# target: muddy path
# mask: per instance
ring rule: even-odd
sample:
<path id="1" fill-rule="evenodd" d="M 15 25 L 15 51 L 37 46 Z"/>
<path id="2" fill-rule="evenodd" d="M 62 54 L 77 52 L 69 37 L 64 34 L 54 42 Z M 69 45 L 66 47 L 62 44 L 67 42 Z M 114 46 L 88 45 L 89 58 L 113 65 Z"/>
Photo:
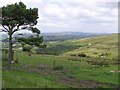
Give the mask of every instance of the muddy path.
<path id="1" fill-rule="evenodd" d="M 70 71 L 62 70 L 55 70 L 52 68 L 48 68 L 47 66 L 43 68 L 42 66 L 38 66 L 36 67 L 30 67 L 28 71 L 31 72 L 39 74 L 43 76 L 50 77 L 48 76 L 53 76 L 54 77 L 53 81 L 54 79 L 54 82 L 63 84 L 72 88 L 95 88 L 107 86 L 108 87 L 114 88 L 118 88 L 118 86 L 112 84 L 102 83 L 90 80 L 81 80 L 77 78 L 70 76 L 66 76 L 71 73 Z"/>
<path id="2" fill-rule="evenodd" d="M 105 84 L 102 83 L 90 80 L 81 80 L 76 78 L 64 77 L 65 76 L 61 77 L 57 80 L 58 83 L 62 83 L 68 85 L 70 85 L 75 88 L 98 88 L 106 86 L 113 88 L 117 88 L 117 86 L 110 84 L 109 84 L 105 83 L 107 84 L 103 83 Z"/>

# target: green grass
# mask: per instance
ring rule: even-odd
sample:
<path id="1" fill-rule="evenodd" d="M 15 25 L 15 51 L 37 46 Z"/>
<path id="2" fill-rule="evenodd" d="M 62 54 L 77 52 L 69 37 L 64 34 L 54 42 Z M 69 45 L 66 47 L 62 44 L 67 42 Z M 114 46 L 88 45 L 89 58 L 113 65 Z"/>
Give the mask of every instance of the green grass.
<path id="1" fill-rule="evenodd" d="M 74 54 L 85 53 L 87 56 L 95 58 L 99 58 L 97 57 L 101 58 L 110 59 L 119 59 L 117 58 L 118 56 L 118 36 L 117 34 L 113 34 L 113 35 L 102 36 L 98 36 L 89 38 L 79 39 L 80 40 L 76 39 L 78 40 L 68 41 L 70 42 L 74 42 L 76 45 L 76 42 L 80 44 L 81 43 L 87 44 L 87 46 L 85 46 L 81 48 L 80 48 L 70 51 L 63 53 L 63 55 L 69 55 Z M 108 53 L 108 55 L 103 57 L 101 56 L 99 57 L 99 55 L 104 54 L 104 53 Z M 95 54 L 96 53 L 98 54 Z"/>
<path id="2" fill-rule="evenodd" d="M 116 65 L 112 65 L 108 67 L 94 67 L 86 62 L 84 61 L 81 62 L 77 61 L 71 61 L 66 59 L 69 57 L 55 56 L 51 56 L 47 55 L 49 56 L 43 55 L 35 55 L 29 56 L 26 54 L 21 53 L 19 58 L 19 65 L 16 64 L 12 66 L 18 67 L 22 69 L 23 67 L 23 69 L 27 68 L 26 66 L 31 64 L 32 67 L 35 66 L 43 65 L 44 64 L 48 65 L 49 68 L 53 68 L 53 64 L 54 60 L 56 62 L 56 66 L 61 66 L 65 69 L 63 70 L 72 71 L 71 73 L 66 74 L 66 76 L 68 75 L 75 76 L 77 78 L 85 80 L 91 80 L 100 82 L 104 83 L 108 83 L 117 85 L 118 83 L 118 74 L 116 73 L 110 73 L 111 70 L 118 70 L 118 66 Z M 86 60 L 88 59 L 90 58 L 86 58 Z"/>
<path id="3" fill-rule="evenodd" d="M 87 69 L 89 68 L 80 68 L 78 72 L 74 74 L 74 76 L 80 79 L 87 80 L 93 80 L 99 82 L 113 84 L 118 85 L 118 73 L 113 73 L 109 72 L 112 70 L 116 70 L 119 68 L 116 66 L 112 66 L 110 67 L 106 67 L 92 68 Z"/>
<path id="4" fill-rule="evenodd" d="M 50 88 L 65 88 L 65 86 L 61 84 L 56 83 L 48 79 L 47 79 L 44 77 L 37 74 L 27 72 L 21 71 L 16 71 L 10 70 L 12 71 L 4 70 L 3 73 L 3 87 L 12 88 L 47 88 L 45 87 Z"/>
<path id="5" fill-rule="evenodd" d="M 32 56 L 28 56 L 28 54 L 16 51 L 14 59 L 17 57 L 19 58 L 19 64 L 12 64 L 12 67 L 15 69 L 13 70 L 7 71 L 9 70 L 3 70 L 3 73 L 4 87 L 12 87 L 12 88 L 16 87 L 23 88 L 27 87 L 32 88 L 43 87 L 43 88 L 47 86 L 49 88 L 62 88 L 70 86 L 73 87 L 70 85 L 66 85 L 62 83 L 55 83 L 55 80 L 59 77 L 55 76 L 58 74 L 50 74 L 50 76 L 44 76 L 40 74 L 37 74 L 33 72 L 28 71 L 34 67 L 37 67 L 45 64 L 46 66 L 47 64 L 47 68 L 52 69 L 52 70 L 51 71 L 55 72 L 53 69 L 54 69 L 54 60 L 55 62 L 55 66 L 62 66 L 63 68 L 63 70 L 59 70 L 67 73 L 63 74 L 65 76 L 72 76 L 80 80 L 91 80 L 97 82 L 107 84 L 105 83 L 116 85 L 118 85 L 118 73 L 112 73 L 109 71 L 114 70 L 118 70 L 118 65 L 110 63 L 115 62 L 117 61 L 118 53 L 116 46 L 117 48 L 117 35 L 112 35 L 108 36 L 103 36 L 95 37 L 80 39 L 72 40 L 68 40 L 61 42 L 56 42 L 48 43 L 48 47 L 50 48 L 54 48 L 53 52 L 59 52 L 63 53 L 57 56 L 52 55 L 48 55 L 32 54 Z M 105 62 L 109 63 L 109 66 L 93 66 L 86 61 L 90 61 L 88 60 L 100 62 Z M 90 57 L 86 57 L 70 56 L 73 54 L 79 55 L 77 54 L 82 53 L 88 54 L 86 55 Z M 108 53 L 108 56 L 100 57 L 97 56 L 100 55 L 104 53 Z M 65 49 L 63 48 L 61 48 L 57 49 L 56 46 L 60 46 L 69 47 Z M 7 66 L 6 65 L 6 63 L 4 60 L 3 62 L 3 67 Z M 77 48 L 77 49 L 74 48 L 78 47 Z M 90 43 L 91 45 L 88 44 Z M 106 87 L 108 86 L 103 86 Z"/>

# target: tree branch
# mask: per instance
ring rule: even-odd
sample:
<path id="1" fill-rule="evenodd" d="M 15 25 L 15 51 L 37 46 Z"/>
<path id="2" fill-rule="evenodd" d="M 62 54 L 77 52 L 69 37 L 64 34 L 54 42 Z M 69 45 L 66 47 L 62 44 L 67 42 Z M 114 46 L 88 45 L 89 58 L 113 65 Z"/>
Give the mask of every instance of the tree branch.
<path id="1" fill-rule="evenodd" d="M 17 31 L 19 30 L 20 24 L 19 26 L 18 24 L 17 29 L 15 29 L 12 33 L 12 34 Z"/>
<path id="2" fill-rule="evenodd" d="M 4 29 L 0 29 L 2 31 L 0 32 L 4 32 L 8 33 L 8 31 Z"/>
<path id="3" fill-rule="evenodd" d="M 22 27 L 24 28 L 19 29 L 20 26 L 18 24 L 17 29 L 16 29 L 11 33 L 13 34 L 15 32 L 24 30 L 28 28 L 28 26 Z"/>
<path id="4" fill-rule="evenodd" d="M 2 27 L 6 30 L 7 30 L 8 33 L 9 31 L 3 24 Z"/>

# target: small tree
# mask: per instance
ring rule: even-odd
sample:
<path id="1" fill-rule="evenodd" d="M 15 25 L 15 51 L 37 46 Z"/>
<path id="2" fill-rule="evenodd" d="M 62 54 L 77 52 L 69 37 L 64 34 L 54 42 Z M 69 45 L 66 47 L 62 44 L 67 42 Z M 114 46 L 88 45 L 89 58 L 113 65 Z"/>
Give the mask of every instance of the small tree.
<path id="1" fill-rule="evenodd" d="M 32 27 L 35 26 L 37 24 L 38 14 L 38 9 L 36 8 L 32 8 L 34 9 L 30 8 L 29 9 L 25 7 L 27 6 L 23 4 L 25 3 L 20 2 L 18 3 L 17 3 L 5 6 L 2 7 L 2 22 L 1 26 L 4 27 L 0 29 L 2 30 L 0 31 L 5 32 L 8 34 L 9 38 L 9 56 L 8 69 L 10 69 L 11 65 L 11 61 L 13 60 L 13 56 L 12 43 L 13 45 L 12 37 L 15 32 L 22 30 L 30 30 L 34 32 L 35 34 L 35 32 L 39 33 L 40 31 L 36 28 Z"/>
<path id="2" fill-rule="evenodd" d="M 23 48 L 23 52 L 27 52 L 29 55 L 30 56 L 31 56 L 31 52 L 30 54 L 32 47 L 28 46 L 24 47 Z"/>
<path id="3" fill-rule="evenodd" d="M 40 36 L 38 36 L 38 34 L 36 36 L 38 37 L 29 37 L 29 38 L 19 38 L 17 39 L 19 43 L 20 41 L 23 51 L 27 52 L 26 51 L 29 51 L 28 49 L 29 49 L 30 46 L 37 46 L 37 47 L 42 48 L 44 49 L 46 47 L 46 44 L 41 43 L 43 42 L 43 36 L 40 37 Z M 29 44 L 29 47 L 28 47 Z M 32 49 L 32 48 L 31 48 Z M 30 51 L 31 51 L 31 50 Z"/>

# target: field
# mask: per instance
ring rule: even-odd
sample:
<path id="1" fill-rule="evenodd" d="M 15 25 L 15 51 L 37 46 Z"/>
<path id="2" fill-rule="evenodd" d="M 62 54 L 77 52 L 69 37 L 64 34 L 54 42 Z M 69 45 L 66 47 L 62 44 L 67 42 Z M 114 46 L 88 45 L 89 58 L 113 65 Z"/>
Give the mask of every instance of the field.
<path id="1" fill-rule="evenodd" d="M 37 49 L 37 53 L 34 53 L 30 56 L 26 53 L 16 48 L 14 49 L 16 50 L 14 59 L 19 58 L 18 63 L 14 63 L 12 64 L 12 68 L 13 69 L 9 70 L 6 69 L 7 63 L 4 59 L 3 62 L 3 87 L 6 88 L 58 88 L 117 88 L 119 83 L 118 82 L 119 71 L 118 70 L 118 50 L 119 46 L 118 42 L 118 38 L 117 34 L 112 34 L 114 35 L 102 36 L 96 36 L 88 38 L 76 39 L 72 40 L 58 41 L 47 42 L 47 48 L 45 48 L 42 52 L 42 49 Z M 35 48 L 33 48 L 33 53 L 35 50 Z"/>

